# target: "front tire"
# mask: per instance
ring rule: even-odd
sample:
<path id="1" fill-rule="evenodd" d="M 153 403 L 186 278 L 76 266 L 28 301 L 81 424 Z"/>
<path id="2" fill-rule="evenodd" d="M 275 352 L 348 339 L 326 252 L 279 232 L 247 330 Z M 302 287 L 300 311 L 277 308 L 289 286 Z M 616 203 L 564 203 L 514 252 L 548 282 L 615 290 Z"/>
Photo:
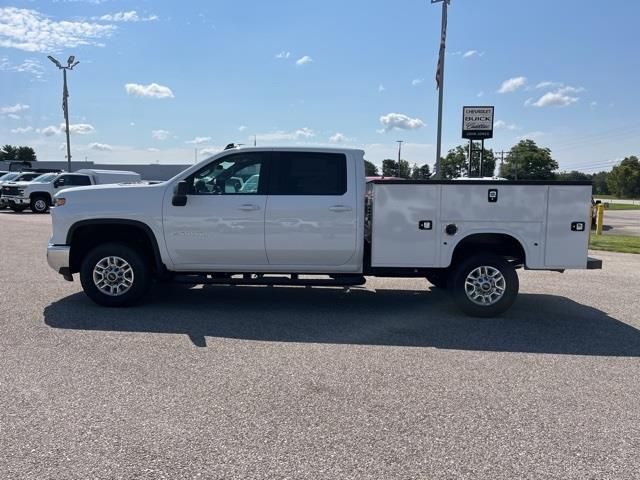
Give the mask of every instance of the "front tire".
<path id="1" fill-rule="evenodd" d="M 46 197 L 42 196 L 34 196 L 30 202 L 30 208 L 32 212 L 42 214 L 46 213 L 49 209 L 49 203 Z"/>
<path id="2" fill-rule="evenodd" d="M 9 207 L 12 211 L 16 213 L 20 213 L 24 211 L 27 207 L 25 206 L 14 205 L 10 205 Z"/>
<path id="3" fill-rule="evenodd" d="M 84 292 L 97 304 L 109 307 L 120 307 L 132 305 L 140 301 L 147 292 L 151 284 L 151 273 L 148 265 L 143 256 L 136 250 L 125 244 L 119 243 L 105 243 L 94 248 L 85 256 L 80 269 L 80 279 Z"/>
<path id="4" fill-rule="evenodd" d="M 500 256 L 488 254 L 484 254 L 471 257 L 458 265 L 453 271 L 449 283 L 456 304 L 465 314 L 476 317 L 495 317 L 509 309 L 516 299 L 519 289 L 519 279 L 514 267 L 510 263 Z"/>

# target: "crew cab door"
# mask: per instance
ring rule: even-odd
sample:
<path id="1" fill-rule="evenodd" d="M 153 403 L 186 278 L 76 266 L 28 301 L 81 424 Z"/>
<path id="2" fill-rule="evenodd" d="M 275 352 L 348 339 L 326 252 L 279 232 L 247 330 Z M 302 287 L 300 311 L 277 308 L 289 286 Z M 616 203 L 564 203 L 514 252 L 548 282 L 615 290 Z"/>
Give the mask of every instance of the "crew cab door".
<path id="1" fill-rule="evenodd" d="M 346 264 L 356 253 L 357 227 L 356 174 L 354 162 L 348 162 L 345 154 L 337 153 L 283 151 L 273 153 L 270 170 L 265 229 L 265 242 L 269 264 L 275 266 L 299 266 L 302 270 L 304 266 L 338 266 Z"/>
<path id="2" fill-rule="evenodd" d="M 164 233 L 167 249 L 176 269 L 199 271 L 258 267 L 267 263 L 264 241 L 264 222 L 266 199 L 264 192 L 264 173 L 270 152 L 240 152 L 226 155 L 213 161 L 185 179 L 188 184 L 187 204 L 183 206 L 173 206 L 171 192 L 167 192 L 164 201 Z"/>

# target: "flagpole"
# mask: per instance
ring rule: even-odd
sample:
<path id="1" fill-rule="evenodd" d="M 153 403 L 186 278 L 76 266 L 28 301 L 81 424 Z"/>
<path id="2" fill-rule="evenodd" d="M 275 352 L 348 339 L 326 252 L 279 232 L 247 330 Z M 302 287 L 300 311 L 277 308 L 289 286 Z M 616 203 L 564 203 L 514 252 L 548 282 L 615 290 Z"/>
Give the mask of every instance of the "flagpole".
<path id="1" fill-rule="evenodd" d="M 443 93 L 444 89 L 444 73 L 445 59 L 446 39 L 447 17 L 447 11 L 449 0 L 431 0 L 431 3 L 435 3 L 442 2 L 441 41 L 439 55 L 438 74 L 438 88 L 439 92 L 438 107 L 437 136 L 436 153 L 435 172 L 434 179 L 441 179 L 441 170 L 440 166 L 441 152 L 442 124 Z"/>

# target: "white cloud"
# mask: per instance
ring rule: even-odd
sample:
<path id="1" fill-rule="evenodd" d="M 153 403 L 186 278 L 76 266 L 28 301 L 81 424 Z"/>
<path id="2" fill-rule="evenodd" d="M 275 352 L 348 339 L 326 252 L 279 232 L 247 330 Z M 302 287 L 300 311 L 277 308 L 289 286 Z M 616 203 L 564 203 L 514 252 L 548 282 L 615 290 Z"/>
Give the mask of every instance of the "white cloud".
<path id="1" fill-rule="evenodd" d="M 598 106 L 598 102 L 596 101 L 592 101 L 590 104 L 590 106 L 592 109 Z"/>
<path id="2" fill-rule="evenodd" d="M 328 139 L 332 143 L 342 143 L 348 140 L 346 136 L 344 134 L 337 132 Z"/>
<path id="3" fill-rule="evenodd" d="M 145 149 L 149 152 L 159 152 L 160 150 L 160 149 L 152 147 Z"/>
<path id="4" fill-rule="evenodd" d="M 494 129 L 518 130 L 521 127 L 519 127 L 515 124 L 509 124 L 506 122 L 502 120 L 498 120 L 494 122 Z"/>
<path id="5" fill-rule="evenodd" d="M 483 92 L 485 91 L 482 91 L 478 92 L 477 96 L 478 98 L 483 97 L 485 93 Z"/>
<path id="6" fill-rule="evenodd" d="M 66 48 L 73 48 L 85 45 L 100 45 L 99 39 L 110 36 L 116 27 L 112 25 L 105 25 L 81 21 L 54 21 L 36 10 L 11 7 L 0 8 L 0 47 L 13 48 L 31 52 L 53 53 Z"/>
<path id="7" fill-rule="evenodd" d="M 516 138 L 519 140 L 529 139 L 533 139 L 538 138 L 544 135 L 545 135 L 545 133 L 541 131 L 532 131 L 518 137 Z"/>
<path id="8" fill-rule="evenodd" d="M 210 156 L 216 154 L 220 152 L 220 148 L 210 147 L 212 148 L 205 148 L 199 151 L 198 154 L 205 157 Z"/>
<path id="9" fill-rule="evenodd" d="M 544 82 L 540 82 L 534 87 L 537 89 L 554 88 L 562 86 L 562 83 L 558 82 L 548 81 L 542 81 Z"/>
<path id="10" fill-rule="evenodd" d="M 241 132 L 247 130 L 248 127 L 243 125 L 242 125 L 237 129 Z"/>
<path id="11" fill-rule="evenodd" d="M 13 129 L 11 129 L 11 133 L 17 134 L 21 134 L 26 133 L 33 131 L 33 127 L 29 126 L 25 127 L 20 127 Z"/>
<path id="12" fill-rule="evenodd" d="M 6 116 L 9 118 L 15 120 L 19 120 L 21 118 L 20 116 L 16 114 L 11 113 Z"/>
<path id="13" fill-rule="evenodd" d="M 70 124 L 69 129 L 70 133 L 83 135 L 92 133 L 96 130 L 92 125 L 88 124 Z M 59 127 L 53 126 L 49 126 L 42 129 L 37 129 L 36 132 L 49 136 L 61 134 L 66 132 L 66 128 L 63 122 Z"/>
<path id="14" fill-rule="evenodd" d="M 296 65 L 301 66 L 308 64 L 313 62 L 313 60 L 310 56 L 306 55 L 300 58 L 296 61 Z"/>
<path id="15" fill-rule="evenodd" d="M 10 71 L 24 73 L 28 73 L 32 75 L 37 79 L 41 79 L 44 74 L 44 68 L 42 65 L 42 63 L 35 59 L 29 58 L 24 60 L 21 64 L 15 65 L 11 63 L 7 57 L 0 58 L 0 71 Z"/>
<path id="16" fill-rule="evenodd" d="M 379 84 L 378 88 L 378 92 L 381 93 L 385 91 L 386 90 L 384 86 L 385 85 Z"/>
<path id="17" fill-rule="evenodd" d="M 527 81 L 526 77 L 520 76 L 519 77 L 515 77 L 504 81 L 498 91 L 498 93 L 508 93 L 513 92 L 519 89 L 525 85 Z"/>
<path id="18" fill-rule="evenodd" d="M 107 144 L 97 143 L 93 142 L 95 143 L 89 143 L 88 148 L 92 150 L 103 151 L 112 151 L 113 147 Z"/>
<path id="19" fill-rule="evenodd" d="M 200 145 L 208 143 L 211 141 L 211 137 L 195 137 L 193 140 L 187 141 L 184 143 L 196 145 Z"/>
<path id="20" fill-rule="evenodd" d="M 160 85 L 156 83 L 152 83 L 148 85 L 145 85 L 133 83 L 127 83 L 125 87 L 126 92 L 130 95 L 141 97 L 158 98 L 160 99 L 165 98 L 174 98 L 174 95 L 172 91 L 169 87 Z"/>
<path id="21" fill-rule="evenodd" d="M 547 92 L 536 101 L 535 102 L 531 99 L 528 99 L 525 103 L 526 106 L 544 107 L 553 106 L 557 106 L 561 107 L 568 106 L 576 102 L 580 99 L 578 97 L 572 96 L 565 94 L 561 89 L 554 92 Z"/>
<path id="22" fill-rule="evenodd" d="M 380 117 L 379 120 L 383 127 L 383 131 L 388 132 L 394 129 L 407 130 L 415 130 L 425 126 L 424 122 L 418 118 L 412 118 L 404 114 L 396 113 L 390 113 Z"/>
<path id="23" fill-rule="evenodd" d="M 480 52 L 476 50 L 468 50 L 470 51 L 466 51 L 462 56 L 464 58 L 469 58 L 475 56 L 480 56 L 480 57 L 484 55 L 484 52 Z"/>
<path id="24" fill-rule="evenodd" d="M 145 17 L 140 17 L 134 9 L 130 11 L 122 12 L 118 12 L 113 14 L 109 14 L 103 15 L 99 17 L 93 17 L 92 20 L 97 20 L 111 22 L 139 22 L 154 21 L 159 19 L 156 15 L 152 15 Z"/>
<path id="25" fill-rule="evenodd" d="M 29 105 L 21 104 L 15 104 L 15 105 L 3 107 L 0 107 L 0 114 L 14 114 L 23 111 L 27 110 L 31 107 Z"/>
<path id="26" fill-rule="evenodd" d="M 424 82 L 424 79 L 420 78 L 415 78 L 417 79 L 413 79 L 411 83 L 413 87 L 414 86 L 418 86 Z"/>
<path id="27" fill-rule="evenodd" d="M 287 141 L 292 141 L 311 138 L 316 135 L 314 131 L 306 127 L 304 127 L 297 130 L 289 132 L 281 130 L 273 132 L 267 133 L 257 134 L 257 140 L 268 142 Z"/>
<path id="28" fill-rule="evenodd" d="M 69 129 L 70 133 L 83 134 L 81 135 L 93 133 L 95 129 L 92 125 L 88 124 L 70 124 Z M 61 132 L 66 132 L 65 124 L 61 124 L 60 127 Z"/>
<path id="29" fill-rule="evenodd" d="M 152 130 L 151 136 L 155 139 L 161 141 L 166 140 L 170 135 L 172 133 L 166 130 L 160 129 L 158 130 Z"/>
<path id="30" fill-rule="evenodd" d="M 275 58 L 280 59 L 286 59 L 290 58 L 291 53 L 288 51 L 282 51 L 275 55 Z"/>

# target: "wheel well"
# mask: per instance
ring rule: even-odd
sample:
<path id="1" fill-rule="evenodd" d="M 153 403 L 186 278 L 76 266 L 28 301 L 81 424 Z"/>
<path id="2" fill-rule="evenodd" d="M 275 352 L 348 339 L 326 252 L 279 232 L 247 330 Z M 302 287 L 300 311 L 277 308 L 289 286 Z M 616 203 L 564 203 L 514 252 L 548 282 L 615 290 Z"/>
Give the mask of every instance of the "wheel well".
<path id="1" fill-rule="evenodd" d="M 493 233 L 471 234 L 458 243 L 455 248 L 452 257 L 452 265 L 474 254 L 483 253 L 492 253 L 503 257 L 515 263 L 516 266 L 525 265 L 526 259 L 525 251 L 522 245 L 518 240 L 511 236 L 506 234 Z"/>
<path id="2" fill-rule="evenodd" d="M 30 200 L 32 200 L 35 198 L 42 197 L 46 199 L 49 205 L 53 204 L 52 203 L 51 195 L 47 192 L 35 192 L 30 194 Z"/>
<path id="3" fill-rule="evenodd" d="M 109 242 L 121 242 L 135 249 L 144 256 L 154 273 L 160 273 L 164 268 L 161 261 L 157 244 L 152 231 L 145 225 L 139 222 L 121 223 L 112 221 L 101 223 L 92 221 L 72 227 L 67 238 L 67 243 L 70 247 L 70 262 L 71 274 L 80 271 L 82 260 L 89 251 L 98 245 Z"/>

